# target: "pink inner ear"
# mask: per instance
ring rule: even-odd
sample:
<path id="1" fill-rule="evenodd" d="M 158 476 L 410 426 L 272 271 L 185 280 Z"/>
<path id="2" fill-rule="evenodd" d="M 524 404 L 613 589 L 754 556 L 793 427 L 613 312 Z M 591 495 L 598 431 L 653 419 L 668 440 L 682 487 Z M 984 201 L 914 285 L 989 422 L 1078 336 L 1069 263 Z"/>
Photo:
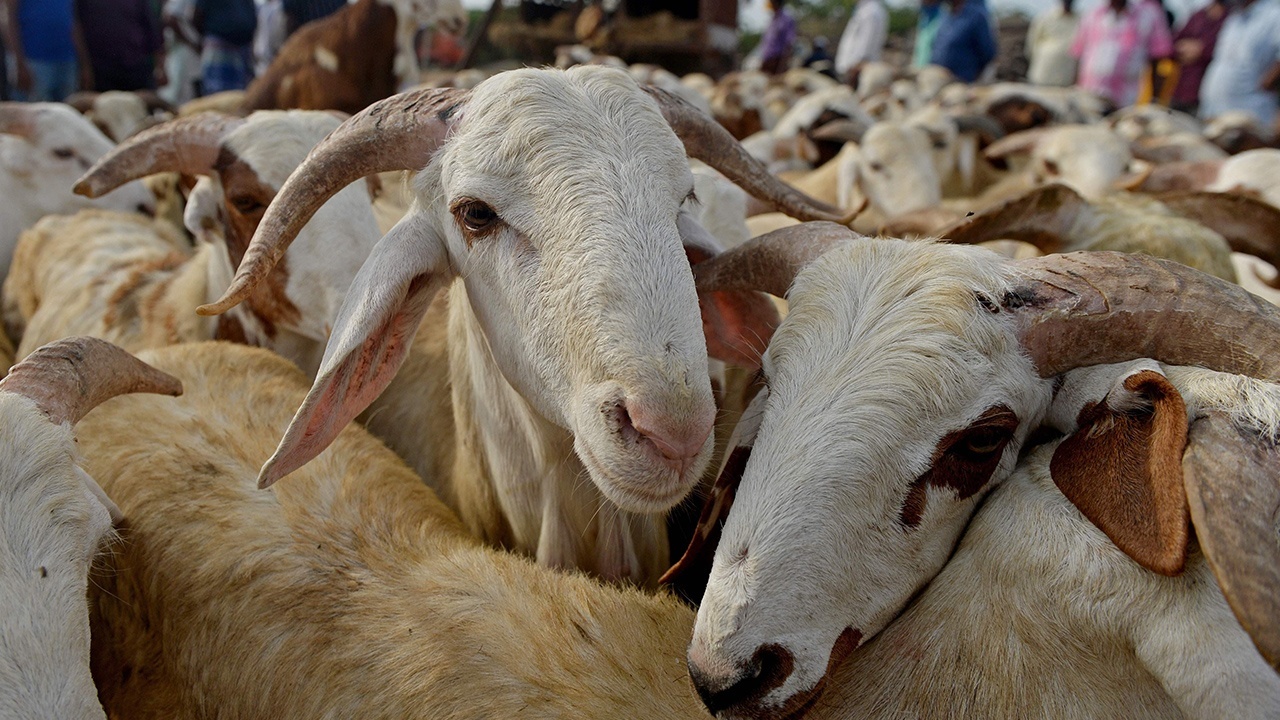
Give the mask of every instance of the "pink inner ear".
<path id="1" fill-rule="evenodd" d="M 319 378 L 289 427 L 275 454 L 263 467 L 259 477 L 259 487 L 265 488 L 312 460 L 330 444 L 347 424 L 367 408 L 389 384 L 405 359 L 419 325 L 439 285 L 429 273 L 414 277 L 409 283 L 403 299 L 382 323 L 369 331 L 364 342 L 330 371 Z"/>
<path id="2" fill-rule="evenodd" d="M 766 295 L 751 291 L 719 291 L 699 295 L 699 300 L 704 333 L 709 356 L 740 367 L 756 370 L 760 368 L 760 359 L 781 319 L 776 307 Z"/>

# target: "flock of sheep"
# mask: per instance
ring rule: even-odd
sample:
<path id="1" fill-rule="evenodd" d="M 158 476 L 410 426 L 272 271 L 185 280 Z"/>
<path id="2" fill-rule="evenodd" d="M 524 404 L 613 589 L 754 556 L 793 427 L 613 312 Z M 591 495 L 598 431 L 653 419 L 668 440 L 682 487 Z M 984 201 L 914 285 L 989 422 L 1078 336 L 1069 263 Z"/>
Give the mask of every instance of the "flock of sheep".
<path id="1" fill-rule="evenodd" d="M 6 375 L 0 396 L 0 718 L 513 718 L 936 718 L 1280 718 L 1280 308 L 1235 283 L 1273 294 L 1263 275 L 1280 257 L 1280 150 L 1241 150 L 1257 132 L 1229 119 L 1212 127 L 1157 107 L 1110 113 L 1085 93 L 1010 85 L 964 87 L 929 69 L 907 76 L 873 65 L 854 90 L 810 72 L 683 77 L 566 48 L 558 68 L 459 74 L 373 104 L 349 119 L 327 111 L 189 112 L 156 124 L 146 103 L 109 96 L 97 124 L 67 105 L 0 105 L 0 251 Z"/>

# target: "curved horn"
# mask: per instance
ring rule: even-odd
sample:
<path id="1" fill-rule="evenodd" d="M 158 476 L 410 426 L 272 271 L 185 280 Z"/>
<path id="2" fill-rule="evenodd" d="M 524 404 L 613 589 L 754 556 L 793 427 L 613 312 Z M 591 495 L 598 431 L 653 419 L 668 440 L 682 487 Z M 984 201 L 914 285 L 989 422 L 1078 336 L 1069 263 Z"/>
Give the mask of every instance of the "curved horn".
<path id="1" fill-rule="evenodd" d="M 0 391 L 11 392 L 31 399 L 56 424 L 67 422 L 74 424 L 95 407 L 110 398 L 127 393 L 145 392 L 176 396 L 182 394 L 182 386 L 179 380 L 144 363 L 122 349 L 105 341 L 88 337 L 72 337 L 42 346 L 12 368 L 9 373 L 0 383 Z"/>
<path id="2" fill-rule="evenodd" d="M 958 244 L 972 244 L 1001 239 L 1019 240 L 1033 245 L 1044 254 L 1059 252 L 1069 241 L 1073 227 L 1080 218 L 1094 211 L 1093 207 L 1074 190 L 1064 185 L 1056 183 L 1038 188 L 996 207 L 964 219 L 940 232 L 939 237 Z"/>
<path id="3" fill-rule="evenodd" d="M 1239 286 L 1176 263 L 1143 255 L 1111 252 L 1084 252 L 1027 259 L 1013 264 L 1020 276 L 1002 304 L 1016 319 L 1018 337 L 1043 378 L 1081 367 L 1147 357 L 1171 365 L 1192 365 L 1269 380 L 1280 380 L 1280 308 L 1260 299 Z"/>
<path id="4" fill-rule="evenodd" d="M 1203 192 L 1183 192 L 1158 195 L 1157 199 L 1175 213 L 1207 227 L 1224 237 L 1233 251 L 1250 254 L 1280 268 L 1280 210 L 1271 204 L 1248 195 L 1233 193 Z"/>
<path id="5" fill-rule="evenodd" d="M 1000 159 L 1012 154 L 1031 152 L 1043 139 L 1057 129 L 1052 127 L 1038 127 L 1032 129 L 1019 131 L 1004 137 L 988 146 L 983 153 L 987 159 Z"/>
<path id="6" fill-rule="evenodd" d="M 74 193 L 93 198 L 99 197 L 127 183 L 156 173 L 170 171 L 194 175 L 210 173 L 217 159 L 223 137 L 244 122 L 243 119 L 212 113 L 203 113 L 173 120 L 140 132 L 115 147 L 90 168 L 75 185 Z"/>
<path id="7" fill-rule="evenodd" d="M 768 203 L 781 212 L 803 221 L 829 221 L 846 224 L 852 221 L 858 213 L 846 214 L 840 209 L 809 197 L 770 174 L 764 164 L 752 156 L 715 120 L 672 93 L 652 86 L 642 88 L 653 97 L 672 129 L 683 143 L 689 156 L 698 159 L 714 168 L 752 195 Z"/>
<path id="8" fill-rule="evenodd" d="M 1127 189 L 1138 192 L 1153 193 L 1203 191 L 1218 178 L 1224 160 L 1174 162 L 1159 164 L 1138 183 Z"/>
<path id="9" fill-rule="evenodd" d="M 0 134 L 7 134 L 14 135 L 29 139 L 33 136 L 36 128 L 36 110 L 28 104 L 17 102 L 0 102 Z"/>
<path id="10" fill-rule="evenodd" d="M 1190 513 L 1199 544 L 1231 609 L 1265 659 L 1280 671 L 1280 537 L 1267 510 L 1280 506 L 1280 482 L 1276 482 L 1280 456 L 1275 445 L 1252 430 L 1240 427 L 1225 413 L 1212 412 L 1191 425 L 1187 450 L 1183 458 L 1183 472 Z"/>
<path id="11" fill-rule="evenodd" d="M 739 246 L 694 266 L 695 285 L 700 293 L 730 290 L 756 290 L 780 297 L 785 297 L 797 273 L 807 264 L 841 242 L 864 237 L 842 225 L 826 222 L 810 222 L 779 229 L 752 239 Z"/>
<path id="12" fill-rule="evenodd" d="M 847 142 L 861 142 L 863 136 L 870 127 L 867 123 L 847 118 L 842 118 L 828 122 L 813 130 L 808 135 L 811 140 L 846 143 Z"/>
<path id="13" fill-rule="evenodd" d="M 269 274 L 293 240 L 320 207 L 344 187 L 368 175 L 398 170 L 418 170 L 425 167 L 446 138 L 460 105 L 469 97 L 469 91 L 453 88 L 429 88 L 395 95 L 368 107 L 337 128 L 314 148 L 283 185 L 263 217 L 230 287 L 217 302 L 196 309 L 201 316 L 223 313 L 249 296 L 253 287 Z"/>
<path id="14" fill-rule="evenodd" d="M 961 114 L 952 117 L 960 133 L 973 133 L 983 136 L 993 142 L 1005 137 L 1006 133 L 1002 125 L 989 115 L 983 114 Z"/>

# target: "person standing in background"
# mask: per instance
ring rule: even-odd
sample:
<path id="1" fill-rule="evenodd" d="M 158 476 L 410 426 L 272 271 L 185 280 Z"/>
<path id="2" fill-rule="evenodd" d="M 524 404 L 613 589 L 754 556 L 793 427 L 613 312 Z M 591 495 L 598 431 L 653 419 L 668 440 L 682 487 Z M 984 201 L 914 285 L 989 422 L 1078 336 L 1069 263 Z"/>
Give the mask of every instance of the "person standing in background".
<path id="1" fill-rule="evenodd" d="M 159 17 L 154 12 L 149 0 L 76 0 L 77 16 L 81 27 L 85 29 L 84 41 L 93 70 L 93 86 L 84 88 L 100 92 L 112 90 L 128 91 L 150 90 L 167 83 L 163 61 L 163 35 Z"/>
<path id="2" fill-rule="evenodd" d="M 1193 13 L 1184 26 L 1173 37 L 1174 53 L 1180 68 L 1171 103 L 1174 109 L 1195 115 L 1198 111 L 1201 85 L 1206 71 L 1213 58 L 1217 39 L 1228 14 L 1228 7 L 1220 0 L 1215 0 L 1210 5 Z"/>
<path id="3" fill-rule="evenodd" d="M 75 15 L 73 0 L 6 0 L 9 21 L 6 43 L 15 60 L 15 97 L 20 100 L 39 101 L 60 101 L 81 87 L 93 87 L 92 72 L 80 27 Z"/>
<path id="4" fill-rule="evenodd" d="M 939 28 L 944 20 L 946 14 L 940 0 L 921 0 L 921 5 L 917 22 L 912 55 L 912 67 L 920 68 L 930 64 L 934 42 Z"/>
<path id="5" fill-rule="evenodd" d="M 287 38 L 287 18 L 282 0 L 263 0 L 258 6 L 258 20 L 253 45 L 254 73 L 259 76 L 264 73 Z"/>
<path id="6" fill-rule="evenodd" d="M 786 7 L 786 0 L 769 0 L 769 6 L 773 13 L 773 17 L 761 41 L 761 71 L 771 74 L 779 74 L 786 71 L 789 67 L 796 37 L 796 24 Z"/>
<path id="7" fill-rule="evenodd" d="M 961 82 L 973 83 L 997 54 L 997 47 L 990 16 L 982 0 L 950 0 L 950 12 L 943 20 L 935 36 L 932 50 L 931 63 L 945 67 Z"/>
<path id="8" fill-rule="evenodd" d="M 1079 16 L 1072 11 L 1073 0 L 1061 0 L 1060 6 L 1046 11 L 1035 18 L 1030 27 L 1026 41 L 1026 47 L 1029 58 L 1028 81 L 1034 84 L 1063 87 L 1073 85 L 1076 80 L 1076 61 L 1070 51 L 1080 23 Z"/>
<path id="9" fill-rule="evenodd" d="M 257 23 L 257 13 L 254 0 L 196 0 L 193 25 L 203 36 L 201 60 L 203 94 L 209 94 L 230 90 L 243 90 L 251 79 L 251 47 Z"/>
<path id="10" fill-rule="evenodd" d="M 889 17 L 888 12 L 882 0 L 859 0 L 842 34 L 837 50 L 835 62 L 837 77 L 847 83 L 851 83 L 861 65 L 867 62 L 874 62 L 880 59 L 888 35 Z"/>
<path id="11" fill-rule="evenodd" d="M 193 24 L 195 0 L 166 0 L 162 12 L 162 25 L 165 29 L 166 47 L 165 68 L 168 81 L 158 92 L 161 97 L 175 106 L 185 104 L 201 94 L 199 90 L 201 70 L 200 65 L 201 39 Z"/>
<path id="12" fill-rule="evenodd" d="M 1072 46 L 1072 55 L 1079 60 L 1078 86 L 1108 99 L 1119 108 L 1133 105 L 1137 100 L 1144 71 L 1159 60 L 1173 55 L 1172 38 L 1161 6 L 1150 0 L 1112 0 L 1107 4 L 1096 8 L 1084 17 Z"/>
<path id="13" fill-rule="evenodd" d="M 285 35 L 292 35 L 300 27 L 315 20 L 328 16 L 346 4 L 346 0 L 283 0 L 282 6 L 285 14 Z"/>
<path id="14" fill-rule="evenodd" d="M 1214 49 L 1214 56 L 1206 71 L 1200 94 L 1200 116 L 1208 119 L 1229 111 L 1246 111 L 1253 115 L 1264 129 L 1272 130 L 1277 118 L 1277 96 L 1275 91 L 1280 83 L 1280 0 L 1238 0 L 1223 24 Z"/>

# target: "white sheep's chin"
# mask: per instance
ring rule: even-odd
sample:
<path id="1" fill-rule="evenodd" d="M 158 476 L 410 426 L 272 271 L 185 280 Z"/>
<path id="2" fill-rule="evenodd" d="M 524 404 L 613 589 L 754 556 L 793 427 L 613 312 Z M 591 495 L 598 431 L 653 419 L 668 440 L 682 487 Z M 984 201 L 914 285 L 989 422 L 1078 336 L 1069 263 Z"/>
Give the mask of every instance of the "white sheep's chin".
<path id="1" fill-rule="evenodd" d="M 653 514 L 667 511 L 684 499 L 696 483 L 710 459 L 712 439 L 710 437 L 698 461 L 687 468 L 682 476 L 676 471 L 666 466 L 658 459 L 656 450 L 643 444 L 626 442 L 601 429 L 588 438 L 581 432 L 575 433 L 575 451 L 596 485 L 607 499 L 623 510 L 640 514 Z"/>

